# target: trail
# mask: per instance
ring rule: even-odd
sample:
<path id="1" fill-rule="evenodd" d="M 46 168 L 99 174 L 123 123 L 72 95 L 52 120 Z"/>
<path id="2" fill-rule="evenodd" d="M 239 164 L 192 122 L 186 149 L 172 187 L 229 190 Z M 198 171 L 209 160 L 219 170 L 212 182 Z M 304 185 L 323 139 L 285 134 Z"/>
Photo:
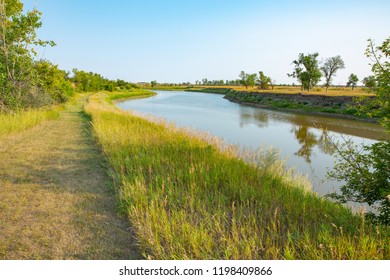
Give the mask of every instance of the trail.
<path id="1" fill-rule="evenodd" d="M 141 258 L 137 251 L 131 236 L 130 226 L 124 217 L 118 214 L 116 199 L 111 180 L 107 173 L 107 164 L 92 135 L 87 118 L 82 113 L 82 105 L 86 98 L 80 98 L 61 112 L 59 119 L 45 122 L 31 129 L 0 139 L 0 259 L 137 259 Z"/>

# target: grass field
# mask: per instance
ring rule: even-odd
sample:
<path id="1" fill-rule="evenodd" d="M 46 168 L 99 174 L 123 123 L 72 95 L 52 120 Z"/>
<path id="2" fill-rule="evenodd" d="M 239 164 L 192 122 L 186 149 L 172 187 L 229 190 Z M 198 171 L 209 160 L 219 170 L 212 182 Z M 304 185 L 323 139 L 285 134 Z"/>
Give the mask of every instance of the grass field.
<path id="1" fill-rule="evenodd" d="M 273 90 L 271 88 L 267 90 L 260 90 L 257 86 L 253 87 L 248 87 L 248 90 L 243 86 L 206 86 L 202 87 L 198 86 L 191 89 L 202 88 L 230 88 L 236 91 L 261 92 L 280 94 L 298 94 L 298 93 L 306 95 L 310 94 L 311 95 L 316 95 L 339 96 L 367 96 L 374 95 L 366 88 L 362 87 L 358 87 L 353 90 L 349 87 L 330 87 L 327 93 L 325 87 L 314 87 L 310 92 L 304 91 L 303 92 L 299 86 L 275 86 Z"/>
<path id="2" fill-rule="evenodd" d="M 26 129 L 37 125 L 42 122 L 46 120 L 52 120 L 58 118 L 59 114 L 58 110 L 52 109 L 48 110 L 40 109 L 29 109 L 31 110 L 24 111 L 14 114 L 0 114 L 0 138 L 11 133 L 16 132 L 22 131 Z"/>
<path id="3" fill-rule="evenodd" d="M 307 182 L 301 178 L 293 178 L 291 172 L 285 170 L 282 163 L 273 151 L 251 152 L 239 158 L 237 150 L 222 143 L 217 139 L 210 139 L 161 122 L 148 120 L 120 110 L 107 102 L 109 95 L 102 93 L 91 96 L 84 110 L 90 116 L 96 136 L 112 168 L 111 173 L 115 181 L 120 197 L 122 211 L 126 214 L 134 230 L 137 242 L 144 257 L 151 259 L 390 259 L 390 233 L 388 228 L 376 227 L 365 222 L 361 215 L 354 215 L 347 208 L 318 197 L 307 189 Z M 144 91 L 133 92 L 134 97 L 146 96 Z M 117 93 L 111 98 L 122 98 Z"/>
<path id="4" fill-rule="evenodd" d="M 253 92 L 257 92 L 281 94 L 293 94 L 316 95 L 339 96 L 372 96 L 373 94 L 368 88 L 362 87 L 357 87 L 353 89 L 353 91 L 351 87 L 329 87 L 328 91 L 327 93 L 325 87 L 314 87 L 310 92 L 301 90 L 301 86 L 275 86 L 274 89 L 260 90 L 257 86 L 245 88 L 244 86 L 213 86 L 207 85 L 203 86 L 199 85 L 181 86 L 169 86 L 159 85 L 154 88 L 148 87 L 144 88 L 147 90 L 170 90 L 187 91 L 185 90 L 193 91 L 205 89 L 217 89 L 216 92 L 220 91 L 222 89 L 232 89 L 236 91 Z"/>

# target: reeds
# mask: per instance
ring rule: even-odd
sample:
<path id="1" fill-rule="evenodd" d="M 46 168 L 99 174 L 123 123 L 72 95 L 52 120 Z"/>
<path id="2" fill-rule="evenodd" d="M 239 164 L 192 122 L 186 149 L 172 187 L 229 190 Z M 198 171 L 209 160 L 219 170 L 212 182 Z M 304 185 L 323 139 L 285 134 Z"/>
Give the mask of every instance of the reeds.
<path id="1" fill-rule="evenodd" d="M 107 95 L 98 94 L 91 97 L 85 111 L 92 117 L 92 124 L 103 150 L 112 165 L 112 173 L 120 198 L 122 211 L 128 215 L 141 250 L 146 258 L 157 259 L 389 259 L 389 228 L 377 228 L 364 222 L 361 216 L 352 214 L 347 208 L 324 199 L 307 190 L 308 184 L 304 177 L 293 178 L 292 171 L 287 171 L 275 152 L 267 149 L 256 152 L 243 152 L 204 135 L 197 136 L 192 133 L 161 122 L 154 122 L 117 109 L 105 102 Z"/>

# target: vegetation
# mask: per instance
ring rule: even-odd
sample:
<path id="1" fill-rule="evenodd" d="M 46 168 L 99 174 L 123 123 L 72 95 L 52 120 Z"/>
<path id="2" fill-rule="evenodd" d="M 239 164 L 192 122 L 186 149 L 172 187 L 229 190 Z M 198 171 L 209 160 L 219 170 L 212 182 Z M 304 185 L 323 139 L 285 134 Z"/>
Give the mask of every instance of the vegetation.
<path id="1" fill-rule="evenodd" d="M 350 77 L 349 75 L 348 81 L 346 85 L 348 86 L 346 87 L 351 87 L 352 89 L 352 90 L 356 87 L 358 82 L 359 82 L 359 78 L 355 74 L 351 73 Z"/>
<path id="2" fill-rule="evenodd" d="M 240 78 L 240 82 L 247 90 L 249 86 L 250 87 L 253 87 L 255 84 L 257 79 L 257 75 L 256 73 L 252 74 L 244 73 L 246 72 L 242 71 L 241 72 L 239 76 Z"/>
<path id="3" fill-rule="evenodd" d="M 36 54 L 34 47 L 39 46 L 54 45 L 54 42 L 48 41 L 43 41 L 37 38 L 36 31 L 41 25 L 40 18 L 41 14 L 37 9 L 23 13 L 23 4 L 18 0 L 0 0 L 0 111 L 5 111 L 9 112 L 26 107 L 37 107 L 51 103 L 51 96 L 40 90 L 44 83 L 40 83 L 40 78 L 42 78 L 36 68 L 37 66 L 34 60 Z"/>
<path id="4" fill-rule="evenodd" d="M 371 90 L 375 89 L 375 88 L 377 84 L 376 80 L 374 76 L 370 75 L 370 76 L 364 78 L 362 81 L 365 87 L 369 88 Z"/>
<path id="5" fill-rule="evenodd" d="M 263 71 L 260 71 L 259 74 L 258 83 L 259 81 L 259 88 L 262 90 L 270 89 L 268 88 L 272 85 L 272 81 L 271 78 L 265 75 Z"/>
<path id="6" fill-rule="evenodd" d="M 53 110 L 37 109 L 32 109 L 16 114 L 0 114 L 0 140 L 4 136 L 12 133 L 22 131 L 26 129 L 37 125 L 41 123 L 46 120 L 50 120 L 57 119 L 59 115 L 58 110 L 52 109 Z"/>
<path id="7" fill-rule="evenodd" d="M 0 230 L 0 260 L 85 259 L 132 259 L 141 257 L 137 252 L 128 229 L 129 225 L 125 218 L 117 214 L 117 198 L 112 190 L 111 180 L 107 173 L 108 165 L 91 133 L 90 121 L 81 111 L 87 95 L 78 94 L 59 111 L 53 112 L 55 120 L 43 121 L 33 128 L 21 130 L 31 125 L 32 120 L 41 120 L 42 111 L 35 112 L 19 112 L 10 120 L 10 115 L 0 115 Z M 9 132 L 11 126 L 13 133 L 7 136 L 3 134 Z"/>
<path id="8" fill-rule="evenodd" d="M 340 56 L 336 56 L 336 57 L 327 58 L 325 62 L 321 67 L 321 71 L 322 71 L 324 75 L 325 81 L 326 92 L 328 92 L 328 89 L 331 84 L 331 80 L 338 70 L 346 68 L 344 62 Z"/>
<path id="9" fill-rule="evenodd" d="M 377 209 L 377 213 L 367 213 L 368 217 L 375 222 L 390 225 L 390 142 L 389 138 L 372 145 L 363 145 L 359 148 L 352 143 L 348 142 L 344 143 L 341 147 L 336 146 L 340 161 L 329 175 L 332 178 L 345 182 L 341 189 L 341 193 L 335 193 L 330 196 L 342 202 L 347 201 L 354 201 L 367 204 Z M 371 102 L 364 104 L 360 104 L 360 112 L 371 116 L 375 114 L 382 117 L 381 123 L 390 134 L 390 61 L 390 37 L 377 48 L 370 39 L 366 55 L 373 60 L 372 71 L 378 84 L 375 90 L 376 96 Z"/>
<path id="10" fill-rule="evenodd" d="M 274 152 L 266 151 L 238 156 L 234 147 L 225 146 L 221 142 L 156 121 L 149 121 L 118 109 L 106 103 L 107 94 L 94 94 L 85 109 L 91 117 L 96 135 L 113 169 L 112 173 L 119 193 L 123 211 L 127 214 L 134 229 L 137 241 L 145 257 L 156 259 L 389 259 L 389 234 L 387 230 L 364 223 L 364 219 L 351 213 L 347 208 L 319 198 L 305 188 L 306 180 L 293 178 L 291 171 L 286 171 Z M 144 96 L 146 92 L 134 92 L 134 96 Z"/>
<path id="11" fill-rule="evenodd" d="M 321 73 L 318 60 L 318 53 L 309 54 L 305 55 L 302 53 L 300 53 L 298 59 L 293 61 L 294 69 L 293 73 L 287 75 L 290 77 L 295 78 L 300 82 L 303 91 L 304 90 L 310 91 L 313 87 L 317 85 L 321 78 Z"/>

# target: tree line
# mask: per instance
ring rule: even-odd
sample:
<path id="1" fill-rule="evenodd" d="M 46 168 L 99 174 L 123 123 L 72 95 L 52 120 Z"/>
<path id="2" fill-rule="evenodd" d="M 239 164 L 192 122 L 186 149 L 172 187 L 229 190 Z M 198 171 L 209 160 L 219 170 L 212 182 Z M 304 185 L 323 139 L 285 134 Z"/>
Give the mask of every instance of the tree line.
<path id="1" fill-rule="evenodd" d="M 40 48 L 48 46 L 55 46 L 54 41 L 44 41 L 38 38 L 36 32 L 42 25 L 41 20 L 41 12 L 36 9 L 23 13 L 23 5 L 20 0 L 0 0 L 0 112 L 13 112 L 24 108 L 44 106 L 64 102 L 76 92 L 107 90 L 111 91 L 118 88 L 125 89 L 129 89 L 137 86 L 131 83 L 120 80 L 113 81 L 105 78 L 96 73 L 73 69 L 72 73 L 59 69 L 58 66 L 47 60 L 37 59 L 37 52 L 36 48 Z"/>

